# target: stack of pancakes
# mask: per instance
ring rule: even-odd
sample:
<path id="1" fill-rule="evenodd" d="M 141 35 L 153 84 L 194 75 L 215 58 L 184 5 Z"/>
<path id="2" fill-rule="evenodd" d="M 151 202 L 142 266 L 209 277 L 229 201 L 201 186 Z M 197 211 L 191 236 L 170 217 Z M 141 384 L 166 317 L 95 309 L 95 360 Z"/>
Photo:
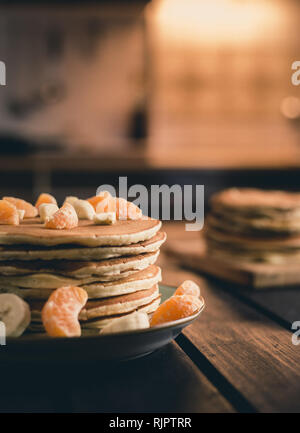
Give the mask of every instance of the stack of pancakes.
<path id="1" fill-rule="evenodd" d="M 245 261 L 254 262 L 283 263 L 300 263 L 300 194 L 281 191 L 268 191 L 244 188 L 245 189 L 231 188 L 214 195 L 211 201 L 211 211 L 206 222 L 205 236 L 208 254 L 230 259 L 232 258 Z"/>
<path id="2" fill-rule="evenodd" d="M 79 226 L 71 230 L 47 230 L 41 223 L 39 218 L 23 220 L 19 226 L 0 225 L 0 292 L 14 293 L 25 299 L 30 304 L 32 315 L 31 330 L 42 331 L 41 310 L 52 291 L 59 287 L 70 285 L 80 286 L 87 291 L 89 299 L 79 317 L 83 328 L 100 328 L 117 318 L 137 310 L 152 313 L 158 306 L 160 302 L 158 283 L 161 279 L 161 269 L 155 265 L 160 247 L 166 238 L 166 234 L 160 231 L 162 222 L 148 218 L 134 221 L 118 221 L 112 225 L 98 226 L 90 221 L 80 221 Z"/>

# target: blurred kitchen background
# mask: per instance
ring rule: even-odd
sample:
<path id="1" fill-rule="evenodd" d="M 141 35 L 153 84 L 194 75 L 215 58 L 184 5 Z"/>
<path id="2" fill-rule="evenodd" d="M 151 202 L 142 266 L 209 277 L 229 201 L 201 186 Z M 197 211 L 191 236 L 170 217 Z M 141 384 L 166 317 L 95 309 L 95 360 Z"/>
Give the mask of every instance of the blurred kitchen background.
<path id="1" fill-rule="evenodd" d="M 21 196 L 32 201 L 39 192 L 47 191 L 62 200 L 65 195 L 92 196 L 101 183 L 116 183 L 119 175 L 128 175 L 129 183 L 158 184 L 205 184 L 206 198 L 214 191 L 233 185 L 300 190 L 300 88 L 291 84 L 291 64 L 300 58 L 300 0 L 169 0 L 27 1 L 0 1 L 0 59 L 7 64 L 7 87 L 0 87 L 0 194 Z"/>

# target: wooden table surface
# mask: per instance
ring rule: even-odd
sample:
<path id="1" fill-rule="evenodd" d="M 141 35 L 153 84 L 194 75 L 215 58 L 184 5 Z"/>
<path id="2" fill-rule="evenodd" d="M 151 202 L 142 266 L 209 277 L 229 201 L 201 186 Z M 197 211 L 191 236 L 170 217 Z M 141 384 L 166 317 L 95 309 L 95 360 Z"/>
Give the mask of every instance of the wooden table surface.
<path id="1" fill-rule="evenodd" d="M 267 307 L 263 308 L 249 296 L 240 296 L 237 290 L 230 291 L 222 282 L 216 282 L 180 267 L 180 263 L 168 255 L 163 249 L 159 261 L 163 271 L 163 283 L 176 286 L 185 279 L 192 279 L 199 283 L 206 302 L 206 308 L 202 315 L 171 344 L 141 359 L 119 363 L 91 363 L 63 367 L 39 365 L 33 368 L 25 365 L 4 366 L 6 374 L 1 376 L 0 411 L 43 412 L 166 412 L 300 412 L 300 346 L 292 345 L 292 331 L 285 321 L 280 319 L 280 310 L 277 315 L 269 314 Z M 193 232 L 185 232 L 182 224 L 164 224 L 169 241 L 178 240 L 189 242 L 199 235 Z"/>

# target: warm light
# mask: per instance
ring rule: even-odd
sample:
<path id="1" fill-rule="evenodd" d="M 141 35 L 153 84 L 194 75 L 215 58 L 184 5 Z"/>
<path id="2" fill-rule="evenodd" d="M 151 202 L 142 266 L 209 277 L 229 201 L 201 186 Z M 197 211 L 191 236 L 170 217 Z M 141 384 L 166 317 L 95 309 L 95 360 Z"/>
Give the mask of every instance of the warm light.
<path id="1" fill-rule="evenodd" d="M 289 119 L 296 119 L 300 118 L 300 99 L 296 97 L 291 96 L 289 97 L 284 98 L 281 104 L 281 111 L 284 116 Z"/>
<path id="2" fill-rule="evenodd" d="M 259 39 L 265 34 L 268 34 L 273 31 L 278 32 L 278 26 L 282 21 L 281 11 L 278 2 L 273 2 L 265 0 L 163 0 L 158 0 L 156 4 L 155 17 L 160 32 L 169 39 L 175 42 L 187 42 L 190 44 L 198 44 L 202 42 L 206 44 L 241 44 Z"/>

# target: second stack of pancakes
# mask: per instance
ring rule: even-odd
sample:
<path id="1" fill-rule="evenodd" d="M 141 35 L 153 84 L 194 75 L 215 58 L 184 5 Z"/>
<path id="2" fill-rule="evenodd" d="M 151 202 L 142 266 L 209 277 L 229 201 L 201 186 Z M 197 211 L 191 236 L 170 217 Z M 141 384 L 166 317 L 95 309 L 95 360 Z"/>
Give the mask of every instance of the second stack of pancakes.
<path id="1" fill-rule="evenodd" d="M 231 188 L 214 195 L 211 201 L 211 210 L 205 225 L 205 236 L 207 248 L 207 253 L 225 259 L 232 259 L 240 261 L 274 263 L 272 264 L 300 263 L 300 194 L 281 191 L 270 191 L 246 188 Z"/>
<path id="2" fill-rule="evenodd" d="M 31 307 L 32 319 L 30 329 L 42 333 L 41 310 L 52 291 L 59 287 L 69 285 L 80 286 L 87 291 L 89 299 L 79 317 L 83 328 L 101 328 L 114 319 L 137 310 L 151 314 L 160 304 L 160 296 L 158 284 L 161 280 L 161 270 L 155 263 L 159 254 L 160 247 L 166 239 L 166 234 L 160 230 L 161 222 L 147 218 L 137 221 L 117 221 L 113 226 L 97 226 L 89 221 L 81 221 L 79 227 L 71 230 L 48 230 L 40 223 L 39 218 L 24 220 L 20 226 L 0 226 L 0 292 L 14 293 L 25 299 Z"/>

